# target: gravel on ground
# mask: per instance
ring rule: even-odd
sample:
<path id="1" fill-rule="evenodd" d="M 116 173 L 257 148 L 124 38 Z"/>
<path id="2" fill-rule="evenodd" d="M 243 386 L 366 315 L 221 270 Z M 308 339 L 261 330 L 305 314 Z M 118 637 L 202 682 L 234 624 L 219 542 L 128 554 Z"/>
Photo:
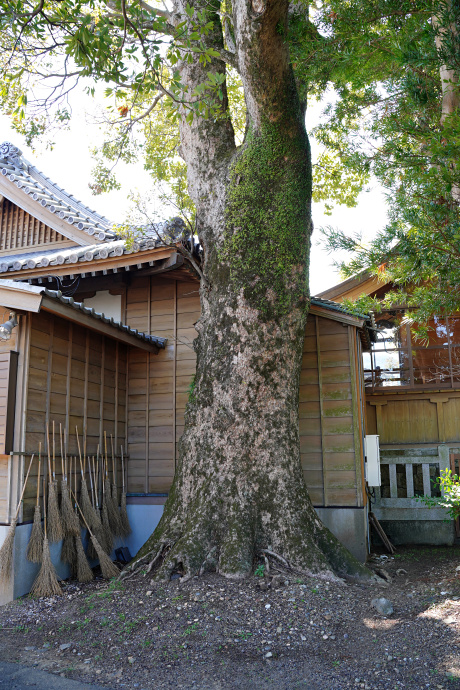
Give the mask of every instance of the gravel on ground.
<path id="1" fill-rule="evenodd" d="M 113 689 L 185 688 L 189 690 L 266 689 L 344 690 L 351 687 L 367 690 L 453 690 L 460 687 L 460 548 L 399 548 L 394 557 L 375 553 L 368 564 L 381 576 L 378 582 L 366 584 L 316 577 L 301 578 L 285 572 L 234 582 L 212 573 L 181 584 L 180 579 L 158 584 L 144 571 L 122 582 L 97 580 L 85 586 L 73 581 L 64 582 L 64 596 L 36 599 L 25 597 L 0 608 L 0 660 L 18 663 L 64 677 Z"/>

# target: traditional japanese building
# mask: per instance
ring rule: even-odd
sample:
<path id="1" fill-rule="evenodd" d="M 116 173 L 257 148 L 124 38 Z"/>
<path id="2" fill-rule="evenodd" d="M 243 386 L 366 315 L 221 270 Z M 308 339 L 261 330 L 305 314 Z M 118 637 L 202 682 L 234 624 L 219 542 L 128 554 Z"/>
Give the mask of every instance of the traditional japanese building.
<path id="1" fill-rule="evenodd" d="M 47 438 L 55 428 L 55 476 L 61 476 L 58 429 L 66 436 L 69 456 L 78 456 L 76 427 L 89 458 L 103 448 L 104 437 L 113 439 L 119 483 L 121 487 L 121 452 L 127 467 L 128 510 L 133 531 L 126 542 L 133 556 L 157 524 L 174 477 L 178 441 L 184 428 L 184 413 L 195 368 L 194 325 L 200 317 L 199 278 L 183 252 L 184 246 L 199 262 L 199 250 L 190 246 L 179 218 L 149 228 L 130 243 L 119 237 L 112 222 L 81 203 L 25 160 L 19 150 L 7 142 L 0 147 L 0 321 L 5 327 L 0 353 L 0 542 L 15 514 L 25 469 L 32 454 L 46 456 Z M 299 400 L 299 423 L 304 476 L 314 504 L 323 521 L 362 560 L 366 559 L 368 538 L 364 468 L 363 352 L 370 351 L 372 332 L 368 316 L 356 316 L 331 300 L 313 297 L 306 330 Z M 15 572 L 10 591 L 0 593 L 3 601 L 27 592 L 38 567 L 26 561 L 24 555 L 37 493 L 37 465 L 35 461 L 26 490 L 16 539 Z M 52 555 L 63 577 L 67 572 L 59 560 L 59 545 L 54 545 Z"/>

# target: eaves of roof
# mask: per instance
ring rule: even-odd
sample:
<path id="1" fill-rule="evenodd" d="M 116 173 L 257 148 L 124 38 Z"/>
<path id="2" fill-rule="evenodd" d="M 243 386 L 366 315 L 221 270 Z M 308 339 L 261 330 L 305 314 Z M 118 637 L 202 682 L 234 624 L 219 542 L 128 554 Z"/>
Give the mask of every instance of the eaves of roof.
<path id="1" fill-rule="evenodd" d="M 360 319 L 369 320 L 369 314 L 364 314 L 358 313 L 344 307 L 339 303 L 330 300 L 317 297 L 311 297 L 311 304 L 335 311 L 350 315 Z"/>
<path id="2" fill-rule="evenodd" d="M 63 295 L 61 291 L 50 290 L 44 287 L 32 285 L 7 279 L 0 279 L 0 299 L 2 306 L 15 310 L 32 312 L 37 313 L 43 309 L 59 315 L 67 319 L 75 321 L 95 330 L 103 332 L 119 340 L 122 333 L 124 342 L 136 344 L 144 349 L 165 349 L 167 339 L 144 333 L 132 328 L 127 325 L 106 316 L 83 304 Z"/>

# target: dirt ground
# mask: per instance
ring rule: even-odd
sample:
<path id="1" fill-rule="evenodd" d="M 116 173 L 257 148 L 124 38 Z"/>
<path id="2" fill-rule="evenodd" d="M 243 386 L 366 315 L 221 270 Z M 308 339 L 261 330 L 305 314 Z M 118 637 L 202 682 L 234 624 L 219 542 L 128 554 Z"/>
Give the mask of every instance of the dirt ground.
<path id="1" fill-rule="evenodd" d="M 369 564 L 388 579 L 388 583 L 366 585 L 313 578 L 278 577 L 269 589 L 264 590 L 271 578 L 254 577 L 236 584 L 213 574 L 181 584 L 179 579 L 160 585 L 141 573 L 123 583 L 97 581 L 85 586 L 72 581 L 64 583 L 64 597 L 44 599 L 22 598 L 0 609 L 0 660 L 18 662 L 67 677 L 113 689 L 190 688 L 197 690 L 263 688 L 327 690 L 341 690 L 345 688 L 435 690 L 460 688 L 460 547 L 446 548 L 400 548 L 394 558 L 375 554 Z M 382 616 L 370 603 L 380 596 L 390 600 L 394 613 Z"/>

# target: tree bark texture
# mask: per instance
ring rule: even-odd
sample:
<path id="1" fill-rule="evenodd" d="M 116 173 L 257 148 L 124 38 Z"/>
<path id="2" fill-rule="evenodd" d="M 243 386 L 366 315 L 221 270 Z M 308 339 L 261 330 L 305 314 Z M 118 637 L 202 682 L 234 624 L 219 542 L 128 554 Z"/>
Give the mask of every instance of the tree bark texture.
<path id="1" fill-rule="evenodd" d="M 311 187 L 310 153 L 302 108 L 298 98 L 285 37 L 287 30 L 288 4 L 285 0 L 235 0 L 233 7 L 237 66 L 243 81 L 249 125 L 244 145 L 236 148 L 224 87 L 221 119 L 181 121 L 181 154 L 187 163 L 190 193 L 196 205 L 199 237 L 204 250 L 203 280 L 201 288 L 202 315 L 196 327 L 197 368 L 194 387 L 187 407 L 185 431 L 179 445 L 179 459 L 175 478 L 160 524 L 136 557 L 158 567 L 158 577 L 168 577 L 176 569 L 188 577 L 212 569 L 232 578 L 248 576 L 263 548 L 278 554 L 301 572 L 333 571 L 363 574 L 367 572 L 319 521 L 309 499 L 300 464 L 298 417 L 299 380 L 308 303 L 308 268 L 311 222 L 310 211 Z M 204 80 L 210 68 L 197 61 L 181 64 L 181 79 L 192 89 Z M 206 9 L 214 26 L 213 42 L 223 45 L 218 3 L 209 2 Z M 175 13 L 177 22 L 186 20 L 185 3 L 176 0 Z M 216 58 L 210 69 L 223 74 L 226 67 Z"/>

